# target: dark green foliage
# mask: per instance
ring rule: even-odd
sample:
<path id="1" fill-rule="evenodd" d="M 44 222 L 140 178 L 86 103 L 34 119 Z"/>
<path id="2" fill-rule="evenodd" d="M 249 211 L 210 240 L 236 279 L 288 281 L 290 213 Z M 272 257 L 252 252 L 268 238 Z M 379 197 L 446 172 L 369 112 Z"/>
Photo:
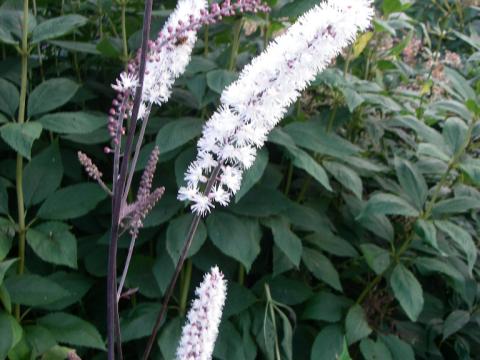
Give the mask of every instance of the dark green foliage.
<path id="1" fill-rule="evenodd" d="M 227 300 L 214 358 L 224 360 L 475 359 L 480 352 L 478 243 L 480 239 L 480 40 L 479 2 L 475 0 L 376 0 L 377 16 L 371 31 L 366 33 L 307 89 L 269 139 L 244 177 L 242 187 L 227 209 L 216 208 L 200 225 L 166 319 L 155 346 L 153 359 L 173 360 L 185 310 L 203 273 L 218 264 L 229 282 Z M 0 9 L 0 359 L 64 359 L 73 348 L 84 359 L 103 359 L 105 346 L 105 285 L 110 208 L 106 193 L 84 173 L 77 159 L 77 150 L 88 154 L 97 164 L 107 185 L 111 183 L 112 158 L 102 151 L 110 139 L 106 127 L 108 110 L 115 95 L 110 86 L 140 42 L 142 0 L 69 1 L 38 0 L 29 15 L 28 80 L 25 124 L 16 123 L 20 107 L 20 60 L 16 49 L 21 39 L 22 0 L 5 0 Z M 240 17 L 202 30 L 190 66 L 174 87 L 172 99 L 160 109 L 154 108 L 137 168 L 142 170 L 155 143 L 161 151 L 156 185 L 166 186 L 166 194 L 145 220 L 125 283 L 134 294 L 120 300 L 121 324 L 126 359 L 140 359 L 192 219 L 188 207 L 176 200 L 176 191 L 183 182 L 183 173 L 195 154 L 195 144 L 204 123 L 217 106 L 222 89 L 237 78 L 239 71 L 276 33 L 317 2 L 312 0 L 268 1 L 273 8 L 271 15 L 244 15 L 239 39 L 231 35 Z M 19 257 L 19 208 L 25 206 L 26 264 Z M 156 9 L 152 28 L 159 29 L 175 1 L 166 1 Z M 121 273 L 129 240 L 127 233 L 120 238 L 118 268 Z M 122 47 L 121 7 L 126 9 L 127 50 Z M 238 56 L 231 47 L 239 41 Z"/>

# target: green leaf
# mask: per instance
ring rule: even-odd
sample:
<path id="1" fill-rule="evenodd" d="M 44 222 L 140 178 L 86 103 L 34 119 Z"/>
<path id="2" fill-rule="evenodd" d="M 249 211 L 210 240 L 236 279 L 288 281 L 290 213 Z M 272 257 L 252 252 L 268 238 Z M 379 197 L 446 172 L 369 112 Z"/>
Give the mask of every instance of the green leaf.
<path id="1" fill-rule="evenodd" d="M 310 298 L 306 305 L 302 315 L 302 319 L 324 321 L 334 323 L 341 320 L 345 311 L 352 305 L 352 301 L 349 299 L 342 296 L 338 296 L 328 292 L 322 291 Z"/>
<path id="2" fill-rule="evenodd" d="M 107 121 L 107 116 L 103 115 L 83 112 L 60 112 L 58 113 L 48 114 L 41 117 L 38 122 L 42 124 L 44 128 L 53 132 L 63 134 L 88 134 L 106 125 Z"/>
<path id="3" fill-rule="evenodd" d="M 27 241 L 35 253 L 43 260 L 47 262 L 59 265 L 64 265 L 76 269 L 77 267 L 77 242 L 75 236 L 69 231 L 69 227 L 67 224 L 56 222 L 46 222 L 34 228 L 30 228 L 27 233 Z"/>
<path id="4" fill-rule="evenodd" d="M 13 84 L 6 80 L 0 77 L 0 111 L 11 117 L 14 117 L 17 109 L 19 105 L 19 99 L 20 95 L 18 89 Z"/>
<path id="5" fill-rule="evenodd" d="M 438 250 L 439 250 L 437 239 L 437 234 L 435 226 L 433 222 L 421 219 L 417 219 L 415 223 L 415 230 L 418 235 L 428 244 L 434 248 Z"/>
<path id="6" fill-rule="evenodd" d="M 302 255 L 302 244 L 301 240 L 295 233 L 291 231 L 289 224 L 285 219 L 281 218 L 271 218 L 267 223 L 271 229 L 273 234 L 273 238 L 275 243 L 278 247 L 297 268 L 299 266 Z"/>
<path id="7" fill-rule="evenodd" d="M 389 350 L 385 344 L 379 340 L 376 342 L 370 339 L 363 339 L 360 344 L 360 349 L 363 356 L 366 360 L 393 360 Z"/>
<path id="8" fill-rule="evenodd" d="M 69 306 L 80 302 L 80 301 L 92 286 L 92 281 L 88 278 L 83 275 L 79 272 L 66 272 L 60 271 L 52 274 L 48 276 L 48 279 L 53 281 L 62 287 L 68 289 L 69 295 L 65 297 L 60 300 L 41 307 L 51 311 L 56 311 L 64 309 Z"/>
<path id="9" fill-rule="evenodd" d="M 310 235 L 304 239 L 319 248 L 323 251 L 339 257 L 354 257 L 358 256 L 358 252 L 356 250 L 349 242 L 338 236 L 336 236 L 328 231 L 323 230 L 321 233 L 317 233 Z"/>
<path id="10" fill-rule="evenodd" d="M 379 335 L 382 342 L 386 345 L 390 352 L 392 356 L 392 360 L 415 360 L 415 355 L 411 345 L 394 335 L 390 334 L 388 335 Z"/>
<path id="11" fill-rule="evenodd" d="M 402 11 L 402 2 L 399 0 L 384 0 L 383 3 L 382 8 L 385 16 L 387 16 L 392 13 L 394 12 L 398 12 Z"/>
<path id="12" fill-rule="evenodd" d="M 169 254 L 174 263 L 177 263 L 188 234 L 189 229 L 193 219 L 193 214 L 187 214 L 170 221 L 167 228 L 166 241 L 166 247 Z M 205 226 L 201 220 L 200 222 L 192 243 L 189 249 L 187 257 L 191 257 L 198 252 L 204 243 L 207 237 L 207 231 Z"/>
<path id="13" fill-rule="evenodd" d="M 455 310 L 449 314 L 444 323 L 443 330 L 443 341 L 444 341 L 453 334 L 461 330 L 470 320 L 470 313 L 466 311 L 460 310 Z"/>
<path id="14" fill-rule="evenodd" d="M 31 123 L 8 123 L 0 128 L 0 135 L 5 142 L 9 145 L 16 151 L 25 158 L 30 159 L 31 148 L 34 141 L 39 138 L 42 130 L 42 125 L 36 122 Z"/>
<path id="15" fill-rule="evenodd" d="M 410 217 L 414 217 L 419 215 L 419 211 L 414 208 L 405 200 L 395 195 L 391 194 L 381 193 L 377 193 L 370 198 L 362 212 L 357 216 L 357 220 L 361 219 L 368 216 L 381 214 L 382 215 L 400 215 Z"/>
<path id="16" fill-rule="evenodd" d="M 332 192 L 332 190 L 327 174 L 321 165 L 306 152 L 300 149 L 296 148 L 297 149 L 288 149 L 288 152 L 292 155 L 293 159 L 293 164 L 297 167 L 303 169 L 328 190 Z"/>
<path id="17" fill-rule="evenodd" d="M 405 267 L 401 264 L 398 264 L 393 271 L 390 280 L 390 284 L 396 299 L 397 299 L 410 320 L 416 321 L 423 308 L 424 301 L 422 288 L 420 284 L 413 274 Z"/>
<path id="18" fill-rule="evenodd" d="M 341 159 L 345 157 L 357 155 L 360 151 L 358 147 L 338 135 L 327 132 L 323 124 L 317 120 L 304 122 L 292 122 L 283 129 L 294 141 L 296 145 L 312 151 L 315 153 L 327 155 Z"/>
<path id="19" fill-rule="evenodd" d="M 235 282 L 228 282 L 228 295 L 226 301 L 225 307 L 223 311 L 223 316 L 225 319 L 238 314 L 245 310 L 257 301 L 257 299 L 250 290 L 243 286 Z"/>
<path id="20" fill-rule="evenodd" d="M 360 199 L 362 198 L 363 186 L 362 181 L 359 175 L 355 171 L 348 167 L 340 163 L 335 162 L 325 161 L 323 165 L 329 173 L 331 173 L 336 180 L 346 188 L 352 192 L 356 197 Z"/>
<path id="21" fill-rule="evenodd" d="M 469 197 L 457 196 L 457 197 L 450 199 L 440 201 L 434 205 L 432 212 L 434 216 L 438 216 L 446 214 L 459 214 L 467 212 L 471 210 L 480 210 L 480 200 L 475 198 Z"/>
<path id="22" fill-rule="evenodd" d="M 157 298 L 161 296 L 161 291 L 156 280 L 153 270 L 154 266 L 154 258 L 152 257 L 139 254 L 135 254 L 132 258 L 130 265 L 129 271 L 127 275 L 125 284 L 126 288 L 138 288 L 140 293 L 144 296 L 150 298 Z"/>
<path id="23" fill-rule="evenodd" d="M 156 139 L 156 143 L 162 153 L 173 150 L 185 144 L 201 134 L 202 127 L 202 123 L 199 119 L 193 118 L 184 118 L 182 119 L 174 120 L 163 126 L 158 133 Z"/>
<path id="24" fill-rule="evenodd" d="M 161 304 L 141 303 L 134 307 L 124 316 L 122 316 L 121 323 L 122 342 L 128 342 L 132 340 L 135 340 L 149 336 L 153 329 L 156 318 L 161 308 Z"/>
<path id="25" fill-rule="evenodd" d="M 61 312 L 56 313 L 52 313 L 38 319 L 38 324 L 49 330 L 58 342 L 78 346 L 102 350 L 106 350 L 103 339 L 96 328 L 92 324 L 73 315 Z"/>
<path id="26" fill-rule="evenodd" d="M 284 277 L 281 275 L 267 281 L 270 287 L 272 298 L 276 301 L 286 305 L 297 305 L 302 303 L 311 297 L 312 293 L 309 287 L 302 281 L 297 280 Z"/>
<path id="27" fill-rule="evenodd" d="M 318 3 L 314 0 L 297 0 L 286 3 L 279 11 L 274 12 L 275 17 L 287 17 L 294 18 L 299 16 L 303 14 Z"/>
<path id="28" fill-rule="evenodd" d="M 88 19 L 82 16 L 78 15 L 67 15 L 49 19 L 41 23 L 34 28 L 32 35 L 31 43 L 35 44 L 42 41 L 54 39 L 62 36 L 67 34 L 71 32 L 75 29 L 84 25 L 87 23 Z"/>
<path id="29" fill-rule="evenodd" d="M 418 145 L 418 147 L 417 152 L 419 156 L 424 156 L 431 157 L 435 159 L 441 160 L 448 163 L 450 161 L 450 157 L 438 146 L 433 144 L 427 143 L 422 143 Z"/>
<path id="30" fill-rule="evenodd" d="M 260 252 L 260 248 L 258 240 L 246 223 L 244 219 L 224 212 L 217 211 L 210 215 L 207 221 L 208 234 L 215 246 L 226 255 L 231 257 L 241 262 L 245 267 L 248 273 L 253 262 Z"/>
<path id="31" fill-rule="evenodd" d="M 459 271 L 453 266 L 447 262 L 436 258 L 420 257 L 415 258 L 415 265 L 420 269 L 432 273 L 433 275 L 442 274 L 446 275 L 454 281 L 461 283 L 463 283 L 465 279 L 461 272 Z"/>
<path id="32" fill-rule="evenodd" d="M 462 149 L 464 145 L 467 141 L 468 128 L 464 121 L 460 119 L 456 118 L 449 118 L 445 123 L 443 130 L 443 135 L 444 141 L 448 148 L 452 156 Z"/>
<path id="33" fill-rule="evenodd" d="M 422 175 L 414 165 L 403 159 L 396 157 L 394 161 L 397 177 L 400 184 L 412 203 L 414 204 L 418 210 L 422 210 L 428 195 L 428 187 L 426 181 Z"/>
<path id="34" fill-rule="evenodd" d="M 24 328 L 27 342 L 30 344 L 33 349 L 33 351 L 37 356 L 44 354 L 48 350 L 57 344 L 57 343 L 53 335 L 45 328 L 41 326 L 37 325 L 29 325 Z"/>
<path id="35" fill-rule="evenodd" d="M 383 273 L 390 265 L 390 255 L 388 251 L 373 244 L 361 244 L 360 247 L 367 263 L 372 270 L 378 275 Z"/>
<path id="36" fill-rule="evenodd" d="M 477 249 L 474 241 L 469 233 L 461 227 L 449 221 L 436 221 L 435 224 L 438 229 L 447 234 L 459 249 L 463 251 L 467 259 L 467 263 L 471 274 L 477 259 Z"/>
<path id="37" fill-rule="evenodd" d="M 304 248 L 302 258 L 306 266 L 313 274 L 316 278 L 326 283 L 331 286 L 335 289 L 339 291 L 343 291 L 338 272 L 337 271 L 329 259 L 320 252 L 319 251 L 307 248 Z"/>
<path id="38" fill-rule="evenodd" d="M 74 52 L 86 53 L 89 54 L 98 55 L 102 54 L 97 50 L 97 45 L 93 43 L 73 41 L 52 40 L 48 42 L 51 44 L 67 50 Z"/>
<path id="39" fill-rule="evenodd" d="M 175 359 L 176 355 L 177 346 L 182 332 L 182 327 L 184 320 L 180 317 L 176 317 L 169 322 L 164 328 L 158 339 L 158 344 L 160 348 L 161 353 L 164 359 Z"/>
<path id="40" fill-rule="evenodd" d="M 69 295 L 68 291 L 54 282 L 46 278 L 31 274 L 11 276 L 5 280 L 5 285 L 11 297 L 12 303 L 23 305 L 36 307 L 39 306 L 44 306 L 59 300 Z"/>
<path id="41" fill-rule="evenodd" d="M 0 311 L 0 359 L 6 359 L 9 352 L 18 342 L 20 340 L 19 335 L 22 331 L 21 327 L 14 318 L 10 315 Z"/>
<path id="42" fill-rule="evenodd" d="M 230 207 L 231 211 L 237 214 L 256 217 L 266 217 L 280 214 L 282 212 L 289 206 L 289 200 L 285 195 L 276 189 L 270 187 L 259 185 L 250 190 L 238 203 Z"/>
<path id="43" fill-rule="evenodd" d="M 43 201 L 59 187 L 63 176 L 63 167 L 58 143 L 54 143 L 33 158 L 25 167 L 23 177 L 24 203 L 27 208 L 32 205 L 36 205 Z"/>
<path id="44" fill-rule="evenodd" d="M 325 327 L 324 327 L 316 337 L 312 347 L 311 355 L 309 360 L 330 360 L 337 359 L 343 351 L 344 347 L 345 337 L 340 326 L 338 325 L 330 325 Z"/>
<path id="45" fill-rule="evenodd" d="M 4 24 L 1 24 L 0 27 L 0 42 L 2 42 L 6 44 L 15 45 L 18 43 L 12 36 L 8 28 L 6 28 L 2 26 Z"/>
<path id="46" fill-rule="evenodd" d="M 9 268 L 19 259 L 15 258 L 13 259 L 11 259 L 0 262 L 0 285 L 2 285 L 4 277 Z"/>
<path id="47" fill-rule="evenodd" d="M 95 208 L 99 202 L 106 198 L 107 194 L 96 184 L 92 183 L 80 183 L 60 189 L 48 197 L 39 209 L 38 214 L 39 217 L 45 219 L 58 220 L 73 219 L 85 215 Z"/>
<path id="48" fill-rule="evenodd" d="M 219 69 L 208 72 L 206 76 L 207 82 L 208 87 L 212 90 L 219 94 L 229 85 L 237 79 L 237 74 L 233 72 L 225 70 Z"/>
<path id="49" fill-rule="evenodd" d="M 360 305 L 356 304 L 350 308 L 347 314 L 345 322 L 346 336 L 349 345 L 353 344 L 362 339 L 368 336 L 372 331 L 367 321 L 365 313 L 363 309 Z"/>
<path id="50" fill-rule="evenodd" d="M 469 84 L 467 80 L 455 70 L 448 67 L 444 67 L 444 73 L 446 76 L 448 83 L 448 85 L 452 87 L 458 95 L 459 94 L 465 101 L 469 100 L 477 99 L 475 92 Z"/>
<path id="51" fill-rule="evenodd" d="M 67 103 L 75 94 L 79 88 L 78 84 L 71 80 L 66 78 L 57 78 L 49 80 L 42 83 L 33 90 L 28 99 L 28 116 L 30 117 L 56 109 Z"/>
<path id="52" fill-rule="evenodd" d="M 7 190 L 5 186 L 1 181 L 0 183 L 0 214 L 8 214 L 9 212 L 8 194 Z M 0 257 L 1 259 L 1 254 Z M 1 248 L 1 244 L 0 246 Z"/>
<path id="53" fill-rule="evenodd" d="M 244 173 L 240 190 L 236 193 L 235 198 L 235 202 L 238 203 L 241 198 L 256 184 L 257 184 L 262 177 L 268 164 L 269 156 L 268 152 L 266 148 L 262 148 L 257 152 L 257 156 L 252 166 L 247 170 Z"/>

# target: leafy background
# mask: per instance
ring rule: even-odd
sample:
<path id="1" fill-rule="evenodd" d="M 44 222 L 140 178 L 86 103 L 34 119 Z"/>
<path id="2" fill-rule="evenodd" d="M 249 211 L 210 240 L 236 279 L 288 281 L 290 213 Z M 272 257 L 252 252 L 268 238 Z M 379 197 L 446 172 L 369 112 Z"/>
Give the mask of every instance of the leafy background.
<path id="1" fill-rule="evenodd" d="M 217 263 L 229 281 L 228 297 L 214 358 L 225 360 L 282 359 L 475 359 L 480 352 L 480 270 L 477 259 L 480 224 L 479 96 L 480 25 L 478 0 L 385 0 L 376 2 L 377 16 L 372 27 L 303 93 L 279 128 L 272 132 L 231 207 L 216 210 L 201 224 L 154 352 L 154 359 L 172 359 L 190 297 L 205 271 Z M 108 183 L 112 159 L 102 151 L 109 140 L 106 115 L 114 94 L 109 86 L 139 45 L 143 3 L 138 0 L 35 0 L 30 4 L 28 69 L 27 122 L 16 122 L 20 101 L 20 48 L 22 3 L 6 0 L 0 6 L 0 359 L 64 359 L 73 348 L 84 359 L 105 359 L 105 286 L 110 205 L 105 193 L 84 174 L 75 156 L 79 149 L 95 159 Z M 126 359 L 137 359 L 142 352 L 179 253 L 191 215 L 175 197 L 187 165 L 191 161 L 202 125 L 218 104 L 220 92 L 266 43 L 317 1 L 307 0 L 271 0 L 272 11 L 268 16 L 248 14 L 202 30 L 188 71 L 177 81 L 171 101 L 152 115 L 141 156 L 140 171 L 155 143 L 161 148 L 160 168 L 154 182 L 166 187 L 166 194 L 148 218 L 139 239 L 126 285 L 139 291 L 119 304 Z M 160 28 L 175 1 L 156 2 L 152 35 Z M 25 266 L 19 256 L 19 233 L 26 231 Z M 129 239 L 125 236 L 120 243 L 119 261 L 122 265 Z M 19 223 L 19 204 L 25 209 L 25 227 Z"/>

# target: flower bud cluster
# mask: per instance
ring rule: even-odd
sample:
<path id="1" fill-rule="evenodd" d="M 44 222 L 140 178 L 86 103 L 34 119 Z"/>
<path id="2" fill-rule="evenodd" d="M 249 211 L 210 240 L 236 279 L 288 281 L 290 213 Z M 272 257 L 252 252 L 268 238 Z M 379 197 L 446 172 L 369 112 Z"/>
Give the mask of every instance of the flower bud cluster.
<path id="1" fill-rule="evenodd" d="M 218 267 L 213 267 L 210 272 L 205 275 L 203 281 L 196 290 L 196 297 L 187 316 L 187 322 L 183 328 L 181 337 L 176 356 L 176 360 L 211 360 L 217 336 L 226 297 L 226 282 L 223 274 L 219 271 Z"/>
<path id="2" fill-rule="evenodd" d="M 84 168 L 88 175 L 93 179 L 97 181 L 101 179 L 103 175 L 99 170 L 98 168 L 86 154 L 80 151 L 77 153 L 79 161 Z"/>
<path id="3" fill-rule="evenodd" d="M 221 106 L 208 121 L 198 142 L 198 152 L 196 160 L 190 165 L 185 175 L 187 185 L 179 189 L 178 199 L 192 201 L 192 211 L 203 216 L 209 212 L 216 202 L 224 207 L 240 188 L 243 171 L 253 164 L 257 150 L 263 146 L 269 133 L 283 117 L 292 103 L 299 97 L 301 91 L 339 54 L 342 49 L 353 42 L 358 32 L 368 28 L 374 12 L 371 6 L 371 0 L 329 0 L 317 6 L 305 14 L 281 36 L 275 39 L 262 54 L 245 67 L 238 80 L 225 89 L 221 97 Z M 218 169 L 212 190 L 207 195 L 202 192 L 214 169 Z"/>

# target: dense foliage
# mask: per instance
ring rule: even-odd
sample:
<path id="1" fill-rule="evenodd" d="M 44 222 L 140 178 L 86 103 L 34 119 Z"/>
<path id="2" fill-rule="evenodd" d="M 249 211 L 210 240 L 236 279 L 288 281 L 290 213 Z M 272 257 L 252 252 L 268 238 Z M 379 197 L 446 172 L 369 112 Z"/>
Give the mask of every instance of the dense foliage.
<path id="1" fill-rule="evenodd" d="M 374 28 L 366 33 L 306 90 L 246 174 L 241 190 L 228 208 L 217 208 L 201 223 L 152 358 L 172 360 L 190 298 L 203 273 L 217 264 L 228 280 L 227 302 L 215 351 L 216 360 L 291 359 L 475 359 L 480 351 L 480 267 L 476 256 L 480 230 L 480 70 L 480 3 L 475 0 L 378 0 Z M 106 126 L 108 109 L 115 94 L 110 85 L 139 46 L 143 0 L 35 0 L 30 4 L 28 48 L 20 47 L 23 1 L 7 0 L 0 7 L 0 359 L 65 359 L 72 349 L 83 359 L 105 359 L 105 284 L 110 206 L 107 194 L 85 174 L 77 160 L 77 150 L 88 154 L 98 164 L 108 184 L 113 159 L 103 151 L 110 139 Z M 187 72 L 177 82 L 169 104 L 153 110 L 139 164 L 142 170 L 153 147 L 158 144 L 161 154 L 155 184 L 167 188 L 164 196 L 145 221 L 125 285 L 132 293 L 120 301 L 122 337 L 126 359 L 140 358 L 180 252 L 192 215 L 175 197 L 187 166 L 195 155 L 195 143 L 205 121 L 216 108 L 221 90 L 237 77 L 237 72 L 298 16 L 317 2 L 312 0 L 270 1 L 271 13 L 231 18 L 203 29 Z M 152 36 L 158 31 L 175 1 L 155 3 Z M 130 240 L 126 233 L 120 240 L 121 266 Z M 28 67 L 22 72 L 22 57 Z"/>

